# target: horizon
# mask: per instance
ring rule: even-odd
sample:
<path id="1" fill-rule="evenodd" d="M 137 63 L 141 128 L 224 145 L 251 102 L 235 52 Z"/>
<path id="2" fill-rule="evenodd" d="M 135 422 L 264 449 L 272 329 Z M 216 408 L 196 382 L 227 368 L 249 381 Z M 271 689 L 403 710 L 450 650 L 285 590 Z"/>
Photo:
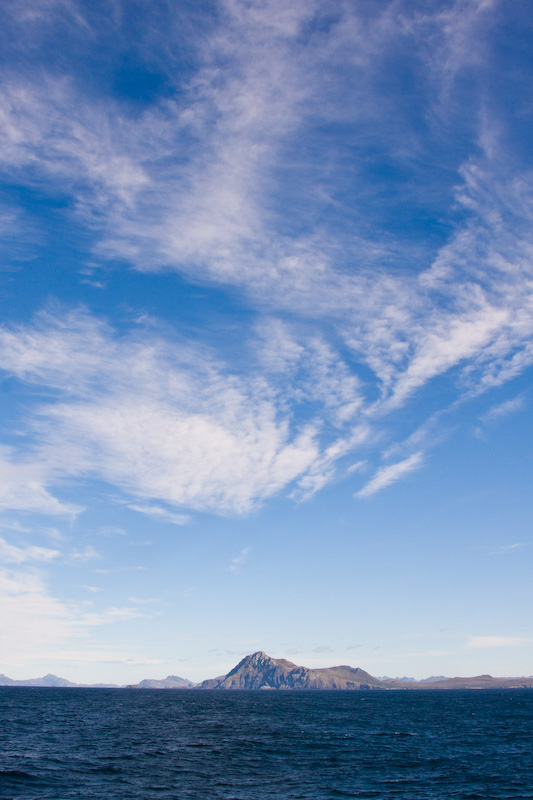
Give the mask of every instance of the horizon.
<path id="1" fill-rule="evenodd" d="M 438 680 L 440 679 L 484 677 L 515 679 L 526 678 L 533 678 L 533 675 L 517 675 L 493 676 L 487 673 L 481 673 L 476 676 L 470 676 L 464 675 L 458 676 L 430 675 L 420 678 L 405 675 L 401 676 L 379 675 L 373 675 L 364 670 L 371 677 L 383 681 L 392 680 L 397 681 L 432 682 L 432 679 Z M 232 671 L 248 659 L 254 656 L 261 655 L 270 659 L 273 658 L 263 651 L 257 651 L 247 654 L 237 661 L 225 675 Z M 20 680 L 37 680 L 48 677 L 69 680 L 65 675 L 57 675 L 50 672 L 45 675 L 19 679 Z M 189 680 L 187 676 L 175 673 L 170 673 L 167 675 L 162 675 L 157 678 L 151 678 L 148 680 L 165 680 L 169 678 L 178 678 L 184 680 Z M 351 669 L 361 669 L 360 667 L 348 664 L 333 664 L 325 669 L 336 669 L 340 667 L 347 667 Z M 276 661 L 284 660 L 293 666 L 297 668 L 303 667 L 309 669 L 322 669 L 318 668 L 309 667 L 304 664 L 298 664 L 287 659 L 272 659 Z M 208 676 L 195 682 L 191 681 L 192 687 L 196 687 L 204 681 L 213 679 L 221 676 Z M 126 688 L 136 684 L 111 684 L 109 685 L 118 688 Z M 12 677 L 0 672 L 0 676 L 7 678 Z M 86 688 L 92 688 L 95 684 L 85 684 Z"/>
<path id="2" fill-rule="evenodd" d="M 0 390 L 0 671 L 15 680 L 52 673 L 77 683 L 129 684 L 174 673 L 196 682 L 227 672 L 245 654 L 258 650 L 315 668 L 351 662 L 373 675 L 526 676 L 533 674 L 531 494 L 533 335 L 533 160 L 531 147 L 533 6 L 493 0 L 334 0 L 204 0 L 199 2 L 68 0 L 3 0 L 0 94 L 0 247 L 1 253 Z"/>

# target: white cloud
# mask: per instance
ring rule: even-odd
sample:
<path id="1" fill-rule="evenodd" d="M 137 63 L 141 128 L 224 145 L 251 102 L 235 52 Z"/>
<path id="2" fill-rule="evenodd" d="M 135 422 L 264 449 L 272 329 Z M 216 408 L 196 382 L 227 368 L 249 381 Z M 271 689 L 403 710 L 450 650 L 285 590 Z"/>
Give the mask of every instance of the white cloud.
<path id="1" fill-rule="evenodd" d="M 0 521 L 0 529 L 5 530 L 15 531 L 18 533 L 31 533 L 33 528 L 23 526 L 19 522 L 5 519 Z M 56 536 L 52 538 L 57 538 Z"/>
<path id="2" fill-rule="evenodd" d="M 216 510 L 245 511 L 257 500 L 274 494 L 308 468 L 317 454 L 311 431 L 305 431 L 289 443 L 286 427 L 277 424 L 272 409 L 259 408 L 257 413 L 247 402 L 247 398 L 231 391 L 225 396 L 226 408 L 195 413 L 148 398 L 143 402 L 140 397 L 112 398 L 110 402 L 55 406 L 49 413 L 55 424 L 51 441 L 62 438 L 74 443 L 80 452 L 84 466 L 113 484 L 141 497 L 160 498 L 171 504 Z"/>
<path id="3" fill-rule="evenodd" d="M 422 465 L 423 459 L 423 454 L 419 452 L 402 461 L 380 468 L 375 475 L 361 490 L 356 493 L 357 497 L 362 498 L 370 496 L 395 482 L 407 474 L 417 469 Z"/>
<path id="4" fill-rule="evenodd" d="M 48 548 L 28 545 L 22 546 L 18 546 L 8 543 L 4 538 L 0 537 L 0 562 L 7 563 L 19 564 L 27 562 L 48 562 L 53 560 L 60 555 L 60 551 Z"/>
<path id="5" fill-rule="evenodd" d="M 82 628 L 92 628 L 98 626 L 107 625 L 139 618 L 146 615 L 131 607 L 111 607 L 99 612 L 90 612 L 81 614 L 76 621 L 76 625 Z"/>
<path id="6" fill-rule="evenodd" d="M 0 617 L 0 651 L 2 655 L 4 670 L 8 673 L 13 670 L 17 672 L 31 670 L 33 665 L 52 660 L 76 660 L 77 644 L 82 640 L 92 647 L 91 639 L 93 632 L 102 626 L 131 620 L 143 616 L 134 608 L 105 608 L 100 611 L 88 613 L 83 610 L 83 603 L 79 606 L 51 596 L 42 576 L 36 570 L 26 571 L 13 567 L 10 571 L 0 568 L 0 603 L 2 610 Z M 14 558 L 10 558 L 14 564 L 22 563 L 16 552 Z M 29 553 L 29 560 L 35 560 L 35 554 Z M 37 553 L 37 560 L 41 560 L 42 553 Z M 8 550 L 8 555 L 12 556 L 13 552 Z M 85 587 L 92 591 L 95 587 Z M 29 677 L 36 676 L 30 672 Z"/>
<path id="7" fill-rule="evenodd" d="M 128 602 L 139 605 L 148 604 L 160 603 L 162 602 L 160 598 L 146 598 L 128 597 Z"/>
<path id="8" fill-rule="evenodd" d="M 183 514 L 178 514 L 170 512 L 168 510 L 156 505 L 149 505 L 149 506 L 130 504 L 128 507 L 136 512 L 147 515 L 164 522 L 169 522 L 173 524 L 181 526 L 187 524 L 190 520 L 190 516 Z"/>
<path id="9" fill-rule="evenodd" d="M 391 399 L 391 404 L 403 404 L 406 398 L 432 378 L 445 372 L 459 363 L 475 356 L 492 342 L 494 338 L 506 325 L 511 313 L 506 309 L 496 309 L 489 307 L 481 310 L 473 319 L 470 313 L 467 318 L 452 317 L 442 320 L 440 326 L 426 334 L 418 344 L 417 351 L 405 370 L 398 377 Z"/>
<path id="10" fill-rule="evenodd" d="M 99 527 L 97 531 L 98 536 L 106 537 L 123 536 L 127 536 L 127 532 L 122 528 L 118 526 L 114 526 L 106 525 L 108 526 Z"/>
<path id="11" fill-rule="evenodd" d="M 100 611 L 87 613 L 81 606 L 63 601 L 50 595 L 43 577 L 36 570 L 24 571 L 15 567 L 10 570 L 0 568 L 0 603 L 2 610 L 0 617 L 0 651 L 7 669 L 9 664 L 26 666 L 36 660 L 54 658 L 57 651 L 82 639 L 89 639 L 93 629 L 101 626 L 129 620 L 142 616 L 138 610 L 130 607 L 116 608 L 105 608 Z"/>
<path id="12" fill-rule="evenodd" d="M 369 437 L 369 426 L 363 424 L 355 427 L 345 436 L 335 440 L 325 448 L 322 454 L 317 457 L 306 473 L 299 479 L 296 487 L 290 495 L 293 500 L 305 501 L 310 498 L 336 477 L 335 466 L 337 461 L 362 446 Z"/>
<path id="13" fill-rule="evenodd" d="M 525 399 L 525 395 L 521 394 L 516 397 L 509 399 L 491 407 L 486 413 L 482 415 L 481 420 L 484 423 L 497 421 L 501 418 L 521 411 L 524 407 Z"/>
<path id="14" fill-rule="evenodd" d="M 62 502 L 49 493 L 46 484 L 52 483 L 55 477 L 52 470 L 48 469 L 46 465 L 36 459 L 28 460 L 16 459 L 9 448 L 0 447 L 0 511 L 9 510 L 23 511 L 56 516 L 74 516 L 82 510 L 79 506 Z"/>
<path id="15" fill-rule="evenodd" d="M 513 543 L 515 544 L 505 545 L 500 547 L 496 550 L 491 552 L 491 555 L 497 555 L 506 554 L 518 551 L 524 547 L 524 543 Z"/>
<path id="16" fill-rule="evenodd" d="M 3 358 L 3 367 L 28 382 L 62 391 L 61 402 L 41 404 L 33 423 L 33 433 L 39 441 L 33 452 L 41 459 L 41 470 L 55 476 L 96 475 L 139 498 L 161 499 L 169 504 L 221 511 L 244 512 L 255 503 L 275 493 L 307 471 L 320 454 L 312 424 L 291 433 L 289 420 L 278 413 L 274 394 L 260 377 L 240 378 L 226 374 L 206 353 L 150 336 L 141 341 L 134 338 L 119 340 L 105 327 L 84 313 L 60 318 L 43 317 L 37 326 L 14 331 L 0 330 L 0 352 Z M 162 518 L 157 506 L 135 503 L 137 508 Z"/>
<path id="17" fill-rule="evenodd" d="M 223 24 L 202 35 L 196 71 L 177 99 L 159 101 L 133 118 L 118 103 L 98 103 L 81 94 L 74 76 L 3 77 L 0 122 L 2 164 L 11 174 L 70 196 L 79 218 L 99 238 L 98 253 L 123 258 L 142 271 L 176 269 L 195 281 L 228 283 L 242 287 L 255 307 L 308 324 L 325 322 L 351 354 L 343 360 L 325 337 L 299 333 L 277 318 L 260 325 L 269 383 L 238 378 L 211 361 L 203 370 L 161 343 L 145 348 L 138 342 L 122 342 L 88 315 L 41 321 L 41 326 L 2 332 L 0 346 L 5 366 L 23 379 L 62 391 L 71 399 L 45 408 L 35 424 L 44 471 L 36 482 L 22 481 L 0 492 L 0 506 L 67 514 L 75 511 L 50 495 L 48 485 L 75 463 L 78 475 L 97 475 L 142 500 L 228 512 L 242 512 L 298 480 L 294 496 L 306 499 L 336 477 L 336 463 L 354 447 L 348 430 L 410 401 L 428 382 L 449 373 L 461 394 L 483 391 L 515 376 L 533 361 L 531 175 L 506 163 L 489 106 L 478 115 L 479 137 L 455 177 L 458 222 L 447 243 L 434 255 L 378 235 L 368 236 L 373 220 L 367 209 L 355 151 L 352 190 L 349 234 L 322 223 L 340 202 L 334 186 L 345 167 L 318 132 L 342 123 L 357 142 L 370 134 L 402 165 L 407 151 L 418 155 L 421 145 L 407 117 L 395 118 L 389 106 L 376 101 L 375 82 L 383 56 L 409 40 L 427 65 L 428 94 L 423 114 L 437 130 L 453 102 L 453 78 L 460 70 L 481 68 L 487 57 L 485 38 L 495 3 L 471 1 L 419 13 L 407 3 L 391 3 L 375 11 L 370 22 L 357 4 L 341 4 L 326 25 L 309 25 L 328 13 L 325 3 L 267 1 L 259 5 L 227 0 L 219 8 Z M 397 479 L 399 464 L 382 468 L 358 496 L 365 496 Z M 295 431 L 290 406 L 315 404 L 302 429 Z M 298 155 L 302 133 L 321 158 Z M 351 359 L 364 362 L 367 385 L 355 374 Z M 160 31 L 162 46 L 171 48 L 170 32 Z M 281 184 L 285 188 L 283 208 L 275 199 Z M 332 424 L 341 434 L 320 436 Z M 71 13 L 71 24 L 89 24 Z M 403 471 L 419 465 L 406 458 Z"/>
<path id="18" fill-rule="evenodd" d="M 0 618 L 0 648 L 6 663 L 24 664 L 44 654 L 52 653 L 55 647 L 63 645 L 80 635 L 74 624 L 74 616 L 69 607 L 56 598 L 50 597 L 40 576 L 34 572 L 8 571 L 0 568 L 0 599 L 2 607 Z"/>
<path id="19" fill-rule="evenodd" d="M 501 648 L 512 647 L 530 644 L 533 640 L 531 638 L 500 636 L 474 636 L 476 637 L 471 637 L 465 647 L 475 649 L 494 648 Z"/>
<path id="20" fill-rule="evenodd" d="M 162 659 L 145 657 L 138 655 L 130 655 L 126 652 L 109 647 L 90 648 L 84 649 L 63 649 L 48 657 L 57 661 L 69 661 L 74 663 L 89 664 L 114 664 L 147 666 L 152 665 L 159 665 L 164 663 Z"/>
<path id="21" fill-rule="evenodd" d="M 42 82 L 30 84 L 11 79 L 7 75 L 0 89 L 2 108 L 0 115 L 0 140 L 2 144 L 1 162 L 11 170 L 34 166 L 42 179 L 63 185 L 78 194 L 79 211 L 88 216 L 106 210 L 130 209 L 134 203 L 136 193 L 149 182 L 144 171 L 133 154 L 124 152 L 124 144 L 130 140 L 124 118 L 79 100 L 75 94 L 71 81 L 65 78 L 45 78 Z"/>
<path id="22" fill-rule="evenodd" d="M 91 560 L 99 557 L 99 553 L 90 545 L 86 545 L 82 550 L 74 551 L 69 554 L 69 560 L 76 562 L 76 561 L 83 562 Z"/>
<path id="23" fill-rule="evenodd" d="M 348 467 L 347 472 L 347 474 L 351 474 L 364 470 L 367 464 L 367 460 L 362 460 L 356 462 Z"/>
<path id="24" fill-rule="evenodd" d="M 237 573 L 247 560 L 250 552 L 251 552 L 251 547 L 248 546 L 241 549 L 240 554 L 231 560 L 231 564 L 228 568 L 230 572 Z"/>

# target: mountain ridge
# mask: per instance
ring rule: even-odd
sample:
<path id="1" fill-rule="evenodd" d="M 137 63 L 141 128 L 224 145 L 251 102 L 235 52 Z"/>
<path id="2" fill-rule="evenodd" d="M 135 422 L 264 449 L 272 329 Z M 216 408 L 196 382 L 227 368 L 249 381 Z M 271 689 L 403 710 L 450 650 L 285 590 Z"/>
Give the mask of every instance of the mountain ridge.
<path id="1" fill-rule="evenodd" d="M 0 686 L 16 687 L 67 688 L 95 688 L 169 690 L 187 690 L 191 689 L 210 690 L 299 690 L 312 691 L 335 690 L 351 690 L 420 691 L 424 690 L 522 688 L 533 689 L 533 676 L 525 677 L 494 678 L 487 674 L 471 677 L 453 677 L 435 676 L 417 681 L 410 679 L 376 678 L 361 668 L 342 665 L 324 668 L 309 668 L 297 665 L 285 659 L 274 659 L 261 650 L 246 656 L 226 674 L 197 683 L 175 675 L 170 675 L 163 679 L 145 679 L 136 684 L 121 686 L 113 684 L 77 684 L 51 674 L 36 679 L 14 680 L 0 673 Z"/>
<path id="2" fill-rule="evenodd" d="M 345 665 L 330 668 L 312 669 L 296 665 L 285 659 L 273 659 L 261 650 L 243 658 L 224 678 L 205 681 L 199 684 L 198 688 L 218 690 L 253 689 L 271 689 L 286 690 L 293 689 L 316 690 L 337 689 L 350 690 L 363 688 L 368 689 L 380 688 L 380 681 L 359 668 L 355 668 Z"/>

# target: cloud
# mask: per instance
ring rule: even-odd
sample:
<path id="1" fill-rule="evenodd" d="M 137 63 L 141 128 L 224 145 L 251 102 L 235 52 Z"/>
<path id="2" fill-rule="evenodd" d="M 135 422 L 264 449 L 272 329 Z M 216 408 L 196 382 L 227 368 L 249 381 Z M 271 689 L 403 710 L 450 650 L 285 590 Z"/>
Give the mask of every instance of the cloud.
<path id="1" fill-rule="evenodd" d="M 241 549 L 240 554 L 231 560 L 231 564 L 228 568 L 230 572 L 234 573 L 238 573 L 243 564 L 247 561 L 249 554 L 251 551 L 251 547 L 248 546 Z"/>
<path id="2" fill-rule="evenodd" d="M 513 543 L 515 544 L 506 545 L 502 546 L 496 550 L 489 553 L 492 555 L 496 555 L 512 553 L 522 549 L 525 545 L 522 543 Z"/>
<path id="3" fill-rule="evenodd" d="M 524 408 L 525 398 L 525 394 L 521 394 L 516 397 L 510 399 L 493 406 L 481 417 L 481 421 L 485 423 L 495 422 L 503 417 L 519 412 Z"/>
<path id="4" fill-rule="evenodd" d="M 57 599 L 50 596 L 40 576 L 34 572 L 8 571 L 0 568 L 0 596 L 3 612 L 0 618 L 0 641 L 2 651 L 11 662 L 24 664 L 33 658 L 52 652 L 56 646 L 65 644 L 79 634 L 74 625 L 73 615 L 68 606 Z"/>
<path id="5" fill-rule="evenodd" d="M 289 11 L 276 0 L 268 0 L 261 8 L 240 2 L 222 2 L 219 7 L 221 24 L 200 35 L 195 77 L 181 88 L 180 101 L 161 98 L 132 120 L 117 101 L 95 102 L 83 97 L 75 73 L 63 78 L 50 75 L 30 85 L 8 77 L 4 84 L 4 161 L 10 168 L 40 173 L 75 195 L 77 212 L 103 235 L 98 251 L 130 260 L 141 270 L 176 268 L 194 279 L 230 282 L 244 286 L 264 303 L 267 297 L 278 305 L 286 295 L 292 307 L 327 308 L 351 306 L 371 288 L 370 306 L 383 295 L 390 277 L 368 269 L 369 258 L 375 265 L 390 249 L 374 239 L 365 243 L 362 231 L 350 236 L 349 255 L 356 251 L 359 278 L 336 269 L 339 249 L 330 231 L 317 220 L 331 215 L 340 168 L 345 171 L 347 160 L 326 149 L 323 160 L 299 155 L 302 130 L 311 147 L 323 153 L 324 143 L 318 132 L 342 122 L 362 140 L 380 130 L 387 146 L 395 150 L 408 131 L 392 119 L 390 103 L 376 102 L 374 81 L 385 59 L 402 47 L 407 31 L 419 47 L 428 39 L 428 32 L 447 41 L 466 41 L 464 31 L 479 28 L 477 6 L 468 3 L 469 13 L 416 15 L 401 4 L 385 7 L 370 19 L 356 6 L 338 6 L 334 21 L 325 3 L 294 2 Z M 304 193 L 313 213 L 303 236 L 277 233 L 277 222 L 293 217 L 297 230 L 309 213 L 291 184 Z M 172 48 L 173 25 L 158 28 L 159 48 Z M 367 229 L 362 211 L 355 207 L 352 223 Z M 324 160 L 336 168 L 330 177 L 318 166 Z M 282 184 L 284 188 L 284 208 L 273 201 Z M 356 171 L 361 154 L 356 148 L 354 178 L 363 192 Z M 461 49 L 471 57 L 474 47 Z"/>
<path id="6" fill-rule="evenodd" d="M 98 536 L 106 537 L 123 536 L 127 536 L 127 532 L 119 526 L 106 525 L 98 528 L 97 532 L 96 532 Z"/>
<path id="7" fill-rule="evenodd" d="M 351 474 L 364 470 L 367 464 L 367 460 L 362 460 L 357 462 L 349 466 L 346 473 Z"/>
<path id="8" fill-rule="evenodd" d="M 323 646 L 318 646 L 313 649 L 313 652 L 318 653 L 331 653 L 335 651 L 329 646 L 321 645 Z"/>
<path id="9" fill-rule="evenodd" d="M 100 557 L 98 552 L 91 545 L 87 545 L 86 547 L 78 551 L 74 551 L 69 554 L 69 559 L 73 562 L 83 562 L 87 561 Z"/>
<path id="10" fill-rule="evenodd" d="M 37 460 L 25 460 L 14 456 L 12 449 L 5 447 L 0 447 L 0 511 L 9 510 L 23 511 L 56 516 L 65 516 L 74 517 L 83 509 L 79 506 L 62 502 L 53 496 L 46 488 L 46 484 L 53 482 L 56 477 L 53 472 Z"/>
<path id="11" fill-rule="evenodd" d="M 115 96 L 85 91 L 84 68 L 5 72 L 1 86 L 0 159 L 6 173 L 21 184 L 69 201 L 70 214 L 91 234 L 96 260 L 117 258 L 144 272 L 175 271 L 198 283 L 229 285 L 263 318 L 256 326 L 257 352 L 268 378 L 248 378 L 210 355 L 178 343 L 124 340 L 88 315 L 76 314 L 1 333 L 3 364 L 22 380 L 57 391 L 58 403 L 44 402 L 32 422 L 40 450 L 30 454 L 42 471 L 39 480 L 8 486 L 0 506 L 63 514 L 76 512 L 49 493 L 62 477 L 98 476 L 133 496 L 138 508 L 156 508 L 151 501 L 225 513 L 242 513 L 291 485 L 293 498 L 306 500 L 336 478 L 338 462 L 363 445 L 395 409 L 415 400 L 427 384 L 445 376 L 454 398 L 472 396 L 511 379 L 533 362 L 532 267 L 533 176 L 510 158 L 487 72 L 492 34 L 503 11 L 496 2 L 474 0 L 419 10 L 405 1 L 386 4 L 370 14 L 359 4 L 339 4 L 333 16 L 324 2 L 266 0 L 261 5 L 226 0 L 192 44 L 191 68 L 183 81 L 167 66 L 175 93 L 157 95 L 135 109 Z M 168 57 L 176 48 L 176 25 L 163 13 L 139 45 L 143 57 L 157 59 L 151 35 Z M 485 104 L 458 122 L 455 78 L 467 70 L 470 84 L 484 88 Z M 412 458 L 380 470 L 358 496 L 367 496 L 422 463 Z M 48 25 L 38 4 L 25 3 L 21 12 L 10 6 L 14 21 L 32 19 L 31 36 L 18 29 L 24 48 Z M 69 2 L 66 26 L 79 37 L 94 33 L 95 16 Z M 395 58 L 404 65 L 419 88 L 414 109 L 395 84 Z M 117 36 L 122 8 L 118 3 L 106 25 Z M 426 219 L 449 221 L 429 237 Z M 63 4 L 46 6 L 56 25 Z M 368 178 L 368 143 L 372 143 L 372 180 Z M 345 133 L 346 149 L 335 136 L 340 126 Z M 17 213 L 7 210 L 5 227 L 17 218 Z"/>
<path id="12" fill-rule="evenodd" d="M 22 547 L 8 543 L 4 538 L 0 537 L 0 562 L 7 563 L 19 564 L 27 562 L 48 562 L 54 560 L 60 555 L 60 551 L 48 548 L 27 545 Z"/>
<path id="13" fill-rule="evenodd" d="M 308 424 L 291 433 L 289 420 L 279 416 L 273 393 L 260 377 L 245 379 L 228 374 L 207 352 L 154 337 L 118 339 L 106 326 L 84 313 L 58 318 L 44 315 L 36 326 L 14 331 L 0 330 L 0 351 L 5 357 L 3 367 L 27 382 L 62 393 L 60 401 L 40 405 L 32 423 L 43 470 L 55 476 L 95 475 L 139 498 L 159 499 L 171 504 L 225 512 L 243 512 L 262 499 L 271 496 L 309 469 L 319 454 L 314 428 Z M 163 518 L 155 506 L 136 503 L 137 507 Z"/>
<path id="14" fill-rule="evenodd" d="M 475 649 L 512 647 L 524 645 L 531 643 L 533 640 L 530 638 L 501 636 L 474 636 L 476 637 L 471 637 L 466 645 L 467 648 Z"/>
<path id="15" fill-rule="evenodd" d="M 160 598 L 148 598 L 144 599 L 135 597 L 129 597 L 128 602 L 135 604 L 141 605 L 146 604 L 160 603 L 162 602 Z"/>
<path id="16" fill-rule="evenodd" d="M 110 646 L 84 649 L 63 649 L 54 654 L 47 657 L 58 661 L 69 661 L 74 663 L 89 664 L 117 664 L 137 666 L 136 665 L 144 666 L 159 665 L 163 663 L 163 659 L 145 657 L 138 655 L 131 656 L 126 652 L 117 650 Z"/>
<path id="17" fill-rule="evenodd" d="M 395 482 L 407 474 L 419 468 L 423 462 L 423 454 L 419 452 L 397 463 L 382 467 L 375 475 L 355 496 L 361 498 L 370 496 Z"/>
<path id="18" fill-rule="evenodd" d="M 337 461 L 346 456 L 363 445 L 369 437 L 370 430 L 367 425 L 363 424 L 358 426 L 353 426 L 348 434 L 335 440 L 325 448 L 323 452 L 317 457 L 306 473 L 299 479 L 296 487 L 291 494 L 291 498 L 301 501 L 306 501 L 327 484 L 334 479 L 336 474 L 335 467 Z"/>
<path id="19" fill-rule="evenodd" d="M 89 628 L 121 622 L 143 617 L 146 616 L 135 608 L 129 607 L 111 607 L 99 612 L 90 612 L 81 614 L 77 620 L 76 625 L 82 628 L 89 627 Z"/>
<path id="20" fill-rule="evenodd" d="M 0 602 L 3 612 L 0 616 L 0 651 L 3 655 L 5 667 L 9 665 L 26 669 L 33 661 L 55 659 L 60 650 L 66 659 L 71 647 L 76 651 L 76 643 L 81 640 L 90 641 L 93 631 L 99 627 L 133 619 L 142 616 L 135 608 L 127 607 L 120 608 L 112 607 L 88 613 L 82 607 L 51 596 L 42 575 L 35 568 L 30 570 L 17 568 L 17 564 L 35 560 L 49 560 L 47 553 L 22 553 L 20 547 L 6 551 L 14 566 L 9 570 L 0 567 Z"/>
<path id="21" fill-rule="evenodd" d="M 173 524 L 181 526 L 186 524 L 190 521 L 190 517 L 186 515 L 173 513 L 159 506 L 153 505 L 146 506 L 131 504 L 128 507 L 136 512 L 150 516 L 163 522 L 169 522 Z"/>
<path id="22" fill-rule="evenodd" d="M 431 649 L 426 651 L 417 651 L 398 654 L 397 653 L 396 657 L 401 658 L 413 658 L 442 657 L 448 655 L 448 651 L 440 649 Z"/>

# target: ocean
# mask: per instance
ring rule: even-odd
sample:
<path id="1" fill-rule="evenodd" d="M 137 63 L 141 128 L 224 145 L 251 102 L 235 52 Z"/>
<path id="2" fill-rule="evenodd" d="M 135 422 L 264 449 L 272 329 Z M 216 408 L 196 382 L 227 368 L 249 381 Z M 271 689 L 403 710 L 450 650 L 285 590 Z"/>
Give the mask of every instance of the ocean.
<path id="1" fill-rule="evenodd" d="M 419 800 L 533 798 L 533 690 L 456 691 L 238 692 L 24 688 L 0 687 L 0 799 L 5 800 L 68 800 L 72 798 L 106 800 L 264 800 L 366 798 Z"/>

